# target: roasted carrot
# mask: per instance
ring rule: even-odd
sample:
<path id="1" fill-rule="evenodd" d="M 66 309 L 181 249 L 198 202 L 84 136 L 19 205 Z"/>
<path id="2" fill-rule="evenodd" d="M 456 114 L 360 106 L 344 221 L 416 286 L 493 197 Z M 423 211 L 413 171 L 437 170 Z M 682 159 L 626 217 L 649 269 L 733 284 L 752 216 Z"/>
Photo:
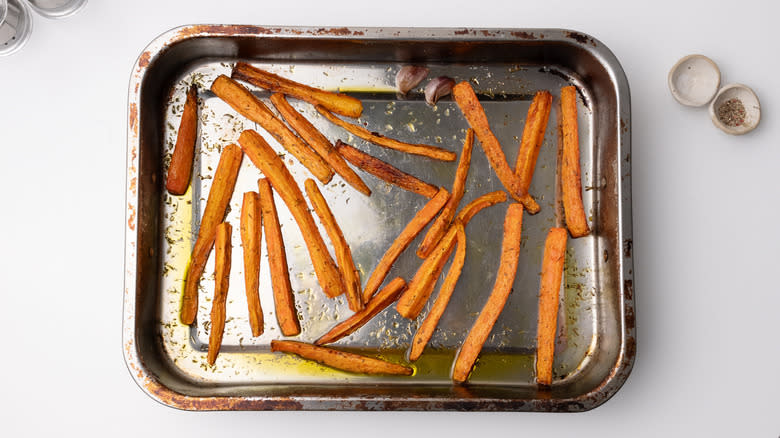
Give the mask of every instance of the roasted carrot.
<path id="1" fill-rule="evenodd" d="M 231 253 L 232 247 L 231 242 L 232 228 L 229 223 L 223 222 L 217 226 L 215 242 L 215 286 L 211 312 L 211 321 L 209 337 L 209 344 L 207 357 L 209 365 L 214 365 L 221 346 L 226 318 L 226 303 L 228 290 L 231 265 Z"/>
<path id="2" fill-rule="evenodd" d="M 301 84 L 257 68 L 242 62 L 237 62 L 233 70 L 232 78 L 244 81 L 273 92 L 285 94 L 305 101 L 315 105 L 321 105 L 336 113 L 349 117 L 355 118 L 360 116 L 363 108 L 360 100 L 344 94 L 331 92 Z"/>
<path id="3" fill-rule="evenodd" d="M 337 139 L 337 148 L 339 153 L 351 163 L 357 167 L 389 183 L 409 191 L 419 194 L 428 198 L 432 198 L 438 192 L 438 188 L 402 171 L 387 163 L 361 151 Z"/>
<path id="4" fill-rule="evenodd" d="M 217 225 L 223 221 L 227 207 L 232 195 L 243 156 L 243 152 L 238 146 L 231 144 L 223 149 L 213 180 L 201 221 L 197 239 L 195 243 L 189 268 L 186 274 L 184 293 L 182 299 L 181 319 L 182 323 L 189 325 L 193 323 L 197 314 L 198 306 L 198 285 L 209 255 L 214 244 Z"/>
<path id="5" fill-rule="evenodd" d="M 428 300 L 442 271 L 445 264 L 454 248 L 458 229 L 463 229 L 463 224 L 459 222 L 452 226 L 441 240 L 440 240 L 430 256 L 424 260 L 413 278 L 410 282 L 408 288 L 399 299 L 396 308 L 399 314 L 404 317 L 409 319 L 413 319 L 417 317 Z"/>
<path id="6" fill-rule="evenodd" d="M 305 180 L 305 189 L 314 210 L 320 219 L 329 237 L 334 248 L 337 262 L 346 288 L 345 292 L 350 309 L 354 312 L 360 311 L 364 306 L 361 293 L 361 284 L 360 277 L 353 260 L 351 250 L 331 210 L 313 178 Z"/>
<path id="7" fill-rule="evenodd" d="M 308 206 L 302 193 L 286 166 L 278 155 L 258 133 L 252 130 L 246 130 L 239 136 L 239 143 L 253 163 L 260 169 L 283 200 L 292 214 L 300 229 L 310 255 L 316 275 L 324 293 L 329 297 L 335 297 L 343 293 L 344 287 L 340 272 L 331 257 L 315 223 L 309 211 Z"/>
<path id="8" fill-rule="evenodd" d="M 508 207 L 504 223 L 504 234 L 499 265 L 497 275 L 492 292 L 465 340 L 457 355 L 453 369 L 452 377 L 455 382 L 461 383 L 466 381 L 481 350 L 495 323 L 504 307 L 511 291 L 514 281 L 519 257 L 520 249 L 523 207 L 513 203 Z"/>
<path id="9" fill-rule="evenodd" d="M 271 340 L 271 352 L 277 352 L 292 353 L 305 359 L 312 360 L 329 367 L 353 373 L 399 375 L 409 376 L 413 374 L 414 369 L 378 359 L 341 351 L 330 348 L 294 341 Z"/>
<path id="10" fill-rule="evenodd" d="M 559 302 L 559 293 L 564 265 L 567 237 L 567 231 L 563 228 L 551 228 L 546 239 L 542 265 L 542 271 L 540 285 L 539 307 L 537 337 L 536 380 L 541 385 L 551 385 L 552 379 L 553 359 Z"/>
<path id="11" fill-rule="evenodd" d="M 335 342 L 348 335 L 354 332 L 395 301 L 399 295 L 406 287 L 406 283 L 402 278 L 398 277 L 391 281 L 381 290 L 367 303 L 365 308 L 335 326 L 315 342 L 316 346 Z"/>
<path id="12" fill-rule="evenodd" d="M 185 193 L 190 183 L 192 166 L 193 168 L 194 150 L 195 144 L 197 140 L 198 122 L 197 105 L 197 87 L 193 84 L 188 91 L 174 148 L 168 170 L 166 185 L 167 190 L 174 195 L 181 195 Z"/>
<path id="13" fill-rule="evenodd" d="M 474 131 L 491 166 L 501 182 L 513 198 L 524 205 L 530 214 L 534 214 L 539 211 L 539 206 L 528 193 L 521 190 L 520 181 L 509 166 L 500 143 L 491 130 L 484 110 L 470 84 L 466 82 L 460 82 L 452 90 L 453 96 L 469 124 Z"/>
<path id="14" fill-rule="evenodd" d="M 261 207 L 258 193 L 252 191 L 244 193 L 240 219 L 240 233 L 243 251 L 245 286 L 250 326 L 254 337 L 262 334 L 264 330 L 264 323 L 263 312 L 259 296 L 259 278 L 262 225 Z"/>
<path id="15" fill-rule="evenodd" d="M 530 187 L 537 160 L 548 122 L 552 104 L 552 96 L 547 90 L 537 91 L 532 101 L 528 111 L 518 152 L 515 168 L 515 173 L 520 180 L 520 189 L 527 193 Z"/>
<path id="16" fill-rule="evenodd" d="M 414 361 L 418 359 L 422 353 L 425 347 L 430 340 L 449 302 L 457 282 L 460 277 L 465 260 L 466 250 L 466 244 L 465 233 L 461 224 L 457 231 L 457 247 L 454 259 L 431 309 L 419 327 L 412 341 L 409 356 L 409 361 Z"/>
<path id="17" fill-rule="evenodd" d="M 281 232 L 281 228 L 270 183 L 266 178 L 258 179 L 258 187 L 267 247 L 269 268 L 277 321 L 284 336 L 295 336 L 301 333 L 300 324 L 297 315 L 294 296 L 290 281 L 285 248 Z"/>
<path id="18" fill-rule="evenodd" d="M 333 171 L 323 159 L 297 136 L 278 118 L 273 114 L 267 106 L 243 86 L 224 75 L 220 75 L 212 84 L 211 89 L 217 96 L 245 117 L 261 126 L 268 132 L 288 151 L 318 179 L 325 184 L 329 182 L 333 175 Z"/>
<path id="19" fill-rule="evenodd" d="M 590 233 L 583 205 L 582 196 L 577 111 L 577 98 L 575 86 L 568 86 L 561 89 L 561 116 L 563 143 L 563 154 L 561 168 L 562 189 L 564 210 L 567 227 L 573 238 L 582 237 Z"/>
<path id="20" fill-rule="evenodd" d="M 343 120 L 331 113 L 325 108 L 321 106 L 316 106 L 317 111 L 332 123 L 344 129 L 354 135 L 362 139 L 377 145 L 411 154 L 425 156 L 434 159 L 444 161 L 454 161 L 456 157 L 455 153 L 442 148 L 430 145 L 420 144 L 411 144 L 392 139 L 368 130 L 361 126 Z"/>
<path id="21" fill-rule="evenodd" d="M 447 203 L 442 210 L 440 214 L 430 227 L 417 251 L 418 257 L 425 258 L 429 256 L 434 247 L 443 236 L 450 225 L 465 191 L 465 185 L 470 166 L 471 156 L 473 147 L 474 133 L 473 129 L 469 128 L 467 132 L 466 137 L 455 174 L 451 196 Z"/>
<path id="22" fill-rule="evenodd" d="M 473 217 L 475 215 L 484 208 L 507 201 L 507 194 L 503 191 L 495 191 L 483 195 L 473 200 L 461 209 L 456 216 L 455 220 L 462 222 L 464 226 L 468 224 Z"/>
<path id="23" fill-rule="evenodd" d="M 336 150 L 332 143 L 313 125 L 290 104 L 282 94 L 276 93 L 271 95 L 270 99 L 275 107 L 287 122 L 330 166 L 333 170 L 337 173 L 349 184 L 359 191 L 367 196 L 371 196 L 371 191 L 362 180 L 349 166 L 344 159 Z"/>
<path id="24" fill-rule="evenodd" d="M 444 188 L 440 188 L 438 193 L 420 210 L 416 214 L 390 246 L 381 259 L 370 276 L 363 291 L 363 301 L 367 304 L 374 294 L 379 288 L 393 264 L 399 256 L 409 245 L 419 233 L 433 218 L 442 208 L 450 196 L 448 191 Z"/>

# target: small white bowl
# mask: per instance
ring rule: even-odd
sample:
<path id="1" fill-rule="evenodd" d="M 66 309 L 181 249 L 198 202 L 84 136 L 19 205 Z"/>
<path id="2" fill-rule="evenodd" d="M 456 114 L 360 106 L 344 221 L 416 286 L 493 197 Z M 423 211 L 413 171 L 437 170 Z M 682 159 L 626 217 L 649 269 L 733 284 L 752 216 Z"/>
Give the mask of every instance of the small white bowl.
<path id="1" fill-rule="evenodd" d="M 686 106 L 699 107 L 707 104 L 718 91 L 721 76 L 718 66 L 710 59 L 704 55 L 693 54 L 680 59 L 672 68 L 668 75 L 668 85 L 673 96 L 678 102 Z"/>
<path id="2" fill-rule="evenodd" d="M 741 84 L 730 84 L 725 86 L 719 91 L 709 107 L 709 112 L 712 120 L 715 125 L 726 133 L 733 135 L 741 135 L 751 131 L 756 128 L 760 121 L 761 112 L 758 98 L 751 88 Z M 718 116 L 718 109 L 729 100 L 734 98 L 738 99 L 744 107 L 745 113 L 744 122 L 736 126 L 729 126 L 722 122 Z"/>

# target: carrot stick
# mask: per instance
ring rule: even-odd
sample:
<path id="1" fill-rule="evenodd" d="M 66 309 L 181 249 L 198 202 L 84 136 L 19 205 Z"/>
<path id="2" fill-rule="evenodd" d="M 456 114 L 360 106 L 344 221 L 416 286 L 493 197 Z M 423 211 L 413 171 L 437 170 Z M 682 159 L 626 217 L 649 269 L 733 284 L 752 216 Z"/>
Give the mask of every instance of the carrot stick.
<path id="1" fill-rule="evenodd" d="M 404 317 L 409 319 L 413 319 L 417 317 L 428 300 L 442 271 L 445 264 L 453 250 L 458 229 L 463 229 L 463 224 L 459 222 L 452 226 L 445 235 L 439 242 L 433 251 L 430 257 L 426 258 L 421 265 L 410 283 L 408 288 L 400 298 L 397 304 L 396 308 L 399 314 Z"/>
<path id="2" fill-rule="evenodd" d="M 406 287 L 406 283 L 402 278 L 398 277 L 390 282 L 382 289 L 367 303 L 365 308 L 335 326 L 315 342 L 316 346 L 335 342 L 348 335 L 354 332 L 395 301 L 400 294 Z"/>
<path id="3" fill-rule="evenodd" d="M 367 304 L 384 280 L 392 265 L 398 257 L 409 245 L 424 227 L 428 224 L 444 205 L 450 196 L 446 189 L 440 188 L 438 193 L 418 212 L 402 231 L 385 253 L 369 278 L 363 291 L 363 301 Z"/>
<path id="4" fill-rule="evenodd" d="M 468 224 L 473 217 L 475 215 L 484 208 L 500 203 L 504 202 L 508 199 L 506 193 L 502 191 L 495 191 L 483 195 L 473 200 L 459 211 L 454 221 L 458 221 L 462 222 L 464 226 Z"/>
<path id="5" fill-rule="evenodd" d="M 409 361 L 414 361 L 418 359 L 422 353 L 425 347 L 430 340 L 448 304 L 461 273 L 465 261 L 466 247 L 465 233 L 461 224 L 457 231 L 457 248 L 453 262 L 447 274 L 436 299 L 430 311 L 418 329 L 412 341 L 409 356 Z"/>
<path id="6" fill-rule="evenodd" d="M 577 103 L 576 90 L 574 86 L 568 86 L 561 89 L 561 111 L 563 142 L 563 160 L 561 164 L 561 172 L 564 212 L 567 227 L 573 238 L 582 237 L 590 233 L 585 214 L 582 198 L 577 112 Z"/>
<path id="7" fill-rule="evenodd" d="M 263 312 L 259 296 L 259 278 L 262 224 L 261 210 L 258 192 L 245 192 L 243 198 L 240 220 L 240 235 L 242 240 L 245 284 L 245 290 L 247 301 L 250 326 L 254 337 L 263 334 L 264 326 Z"/>
<path id="8" fill-rule="evenodd" d="M 520 181 L 509 166 L 500 143 L 491 130 L 484 110 L 470 84 L 466 82 L 462 82 L 453 87 L 452 93 L 455 100 L 479 140 L 491 166 L 501 182 L 515 200 L 522 203 L 529 213 L 534 214 L 539 211 L 539 206 L 528 193 L 521 190 Z"/>
<path id="9" fill-rule="evenodd" d="M 353 260 L 351 250 L 344 237 L 343 233 L 326 201 L 313 178 L 305 180 L 305 189 L 314 210 L 320 219 L 330 239 L 335 251 L 337 261 L 346 289 L 345 291 L 350 309 L 354 312 L 360 311 L 364 306 L 362 299 L 360 277 Z"/>
<path id="10" fill-rule="evenodd" d="M 413 374 L 413 369 L 408 367 L 369 357 L 305 343 L 292 341 L 271 340 L 271 352 L 282 352 L 295 354 L 305 359 L 312 360 L 329 367 L 353 373 L 400 375 L 408 376 Z"/>
<path id="11" fill-rule="evenodd" d="M 349 166 L 328 139 L 287 101 L 284 95 L 276 93 L 271 95 L 270 99 L 273 104 L 290 126 L 329 164 L 331 168 L 343 178 L 345 182 L 351 185 L 356 189 L 367 196 L 371 196 L 371 191 L 362 180 Z"/>
<path id="12" fill-rule="evenodd" d="M 229 285 L 229 280 L 231 265 L 231 251 L 232 247 L 231 242 L 232 228 L 229 223 L 223 222 L 217 226 L 215 242 L 215 286 L 211 312 L 211 323 L 209 337 L 209 344 L 207 356 L 209 365 L 214 365 L 221 346 L 226 318 L 226 302 Z"/>
<path id="13" fill-rule="evenodd" d="M 258 179 L 258 187 L 267 247 L 269 267 L 277 321 L 284 336 L 295 336 L 300 334 L 301 330 L 295 305 L 295 300 L 290 281 L 285 248 L 278 216 L 270 183 L 266 178 Z"/>
<path id="14" fill-rule="evenodd" d="M 542 267 L 540 287 L 537 339 L 536 377 L 538 384 L 549 386 L 552 382 L 553 359 L 559 302 L 559 293 L 564 265 L 567 237 L 567 231 L 563 228 L 551 228 L 546 239 Z"/>
<path id="15" fill-rule="evenodd" d="M 403 189 L 431 198 L 437 194 L 438 188 L 402 171 L 387 163 L 344 143 L 340 140 L 337 140 L 337 148 L 339 153 L 351 163 L 361 169 L 389 183 L 397 186 Z"/>
<path id="16" fill-rule="evenodd" d="M 515 167 L 515 174 L 520 178 L 520 189 L 527 193 L 530 187 L 536 164 L 540 149 L 542 144 L 550 113 L 552 101 L 552 96 L 547 90 L 543 90 L 536 93 L 529 108 L 525 123 Z"/>
<path id="17" fill-rule="evenodd" d="M 194 149 L 197 138 L 198 125 L 197 102 L 197 89 L 194 84 L 188 90 L 175 145 L 168 170 L 166 185 L 167 190 L 174 195 L 181 195 L 185 193 L 190 182 L 194 156 Z"/>
<path id="18" fill-rule="evenodd" d="M 321 106 L 316 106 L 317 111 L 332 123 L 344 129 L 354 135 L 362 139 L 377 145 L 411 154 L 425 156 L 434 159 L 444 161 L 454 161 L 456 157 L 455 153 L 442 148 L 430 145 L 420 144 L 411 144 L 392 139 L 370 131 L 359 125 L 347 122 L 334 115 Z"/>
<path id="19" fill-rule="evenodd" d="M 229 201 L 233 193 L 243 155 L 242 149 L 232 143 L 223 149 L 213 180 L 201 221 L 197 239 L 195 243 L 189 268 L 186 275 L 180 319 L 183 324 L 189 325 L 193 323 L 197 314 L 198 304 L 198 284 L 215 239 L 217 225 L 223 221 Z"/>
<path id="20" fill-rule="evenodd" d="M 221 74 L 212 84 L 211 89 L 217 96 L 245 117 L 261 126 L 268 132 L 288 151 L 318 179 L 324 184 L 328 183 L 333 176 L 333 172 L 325 161 L 299 138 L 256 97 L 247 89 L 240 84 Z"/>
<path id="21" fill-rule="evenodd" d="M 483 346 L 502 310 L 512 289 L 516 272 L 520 250 L 520 246 L 523 210 L 522 206 L 518 204 L 511 204 L 507 210 L 504 223 L 504 234 L 498 271 L 493 289 L 486 303 L 469 333 L 457 355 L 453 369 L 452 377 L 454 381 L 460 383 L 465 382 Z"/>
<path id="22" fill-rule="evenodd" d="M 450 225 L 465 191 L 465 185 L 470 166 L 471 156 L 473 147 L 474 133 L 473 129 L 469 128 L 465 140 L 456 172 L 452 188 L 452 195 L 438 217 L 433 223 L 424 238 L 417 251 L 418 257 L 425 258 L 429 256 L 434 247 L 443 236 Z"/>
<path id="23" fill-rule="evenodd" d="M 331 92 L 308 86 L 279 76 L 252 66 L 242 62 L 237 62 L 233 70 L 232 78 L 244 81 L 273 92 L 282 93 L 305 101 L 315 105 L 321 105 L 336 113 L 349 117 L 355 118 L 360 116 L 363 108 L 360 100 L 344 94 Z"/>
<path id="24" fill-rule="evenodd" d="M 260 169 L 283 200 L 292 214 L 300 229 L 310 255 L 316 275 L 324 293 L 331 298 L 340 295 L 343 291 L 343 283 L 340 272 L 332 259 L 312 217 L 302 193 L 280 157 L 256 131 L 246 130 L 239 136 L 239 142 L 252 162 Z"/>

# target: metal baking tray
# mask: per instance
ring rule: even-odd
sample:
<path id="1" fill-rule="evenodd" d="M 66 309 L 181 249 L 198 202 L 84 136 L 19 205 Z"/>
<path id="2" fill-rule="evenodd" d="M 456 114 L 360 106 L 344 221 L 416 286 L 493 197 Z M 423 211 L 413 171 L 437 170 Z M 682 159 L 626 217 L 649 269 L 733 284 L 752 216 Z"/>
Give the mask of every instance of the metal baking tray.
<path id="1" fill-rule="evenodd" d="M 633 284 L 630 165 L 630 107 L 628 83 L 616 57 L 600 42 L 583 33 L 557 29 L 475 29 L 329 28 L 195 25 L 172 29 L 151 42 L 134 65 L 129 86 L 126 235 L 123 346 L 127 366 L 140 387 L 154 399 L 169 406 L 191 410 L 431 410 L 586 411 L 603 403 L 619 389 L 631 371 L 636 351 Z M 239 252 L 234 257 L 223 347 L 215 367 L 207 366 L 208 316 L 213 285 L 213 256 L 201 281 L 199 320 L 192 328 L 179 323 L 178 316 L 184 275 L 221 147 L 235 141 L 243 129 L 261 129 L 241 117 L 208 90 L 216 75 L 228 72 L 239 59 L 307 84 L 351 94 L 363 100 L 365 109 L 360 121 L 369 129 L 406 141 L 434 144 L 459 152 L 468 124 L 449 96 L 433 108 L 425 104 L 420 88 L 401 99 L 394 91 L 394 73 L 406 63 L 430 67 L 429 78 L 444 75 L 473 83 L 510 163 L 514 162 L 528 106 L 535 90 L 550 89 L 557 107 L 560 87 L 571 84 L 578 88 L 584 201 L 594 233 L 589 237 L 568 241 L 552 388 L 538 388 L 534 382 L 535 333 L 542 248 L 547 230 L 553 225 L 557 110 L 552 113 L 531 189 L 543 210 L 524 219 L 522 252 L 514 289 L 466 386 L 453 385 L 448 377 L 453 357 L 492 288 L 496 273 L 506 203 L 483 211 L 467 227 L 467 260 L 452 301 L 412 377 L 373 377 L 340 372 L 290 356 L 269 352 L 269 340 L 282 338 L 275 320 L 266 259 L 261 263 L 261 297 L 266 317 L 265 334 L 253 339 L 248 324 Z M 389 244 L 426 200 L 361 173 L 375 194 L 365 198 L 336 176 L 323 190 L 349 242 L 364 282 Z M 303 332 L 297 339 L 311 342 L 350 313 L 343 297 L 330 301 L 319 289 L 301 235 L 285 206 L 277 198 Z M 164 179 L 188 84 L 199 83 L 201 124 L 192 187 L 183 197 L 172 197 L 164 190 Z M 336 347 L 401 362 L 419 322 L 402 319 L 391 306 L 354 334 L 339 341 Z M 368 144 L 327 123 L 309 104 L 292 102 L 333 141 L 340 138 L 435 185 L 451 187 L 455 165 L 399 153 Z M 503 189 L 477 145 L 462 205 L 485 192 Z M 245 157 L 226 219 L 237 225 L 242 192 L 255 189 L 260 172 Z M 419 263 L 414 251 L 421 235 L 396 263 L 387 280 L 398 275 L 410 280 Z M 285 159 L 299 184 L 309 176 L 301 164 Z M 240 252 L 238 233 L 234 233 L 233 247 Z M 269 94 L 251 87 L 263 99 Z M 282 154 L 285 150 L 266 136 Z"/>

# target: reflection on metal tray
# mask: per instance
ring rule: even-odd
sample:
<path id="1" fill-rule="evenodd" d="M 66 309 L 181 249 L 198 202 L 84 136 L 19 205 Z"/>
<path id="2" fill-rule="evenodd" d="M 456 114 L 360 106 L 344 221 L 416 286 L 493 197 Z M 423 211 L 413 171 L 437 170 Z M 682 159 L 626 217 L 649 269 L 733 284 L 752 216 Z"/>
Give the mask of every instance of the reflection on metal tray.
<path id="1" fill-rule="evenodd" d="M 124 351 L 132 376 L 149 395 L 163 403 L 182 409 L 366 409 L 580 411 L 597 407 L 617 391 L 629 374 L 635 355 L 631 244 L 630 119 L 628 84 L 616 59 L 604 45 L 585 34 L 555 29 L 520 30 L 363 28 L 346 29 L 268 28 L 249 26 L 188 26 L 169 31 L 153 41 L 139 57 L 130 81 L 129 106 Z M 213 268 L 212 256 L 201 283 L 198 323 L 191 327 L 180 325 L 178 315 L 184 276 L 221 147 L 236 140 L 243 129 L 258 129 L 207 90 L 218 74 L 228 74 L 237 59 L 310 85 L 355 95 L 365 103 L 361 121 L 367 128 L 406 141 L 438 145 L 458 152 L 468 124 L 449 96 L 433 107 L 426 105 L 420 88 L 400 99 L 393 88 L 395 72 L 408 63 L 430 67 L 430 78 L 442 75 L 472 82 L 510 164 L 514 162 L 528 106 L 535 90 L 551 90 L 556 109 L 560 87 L 574 83 L 578 89 L 584 201 L 594 233 L 586 238 L 569 239 L 557 337 L 553 387 L 544 390 L 534 385 L 534 358 L 540 265 L 544 238 L 553 223 L 557 109 L 551 116 L 530 191 L 543 211 L 524 220 L 521 258 L 512 294 L 483 350 L 467 386 L 454 386 L 448 377 L 453 357 L 489 293 L 496 274 L 506 203 L 484 210 L 467 226 L 467 263 L 451 302 L 412 377 L 383 377 L 349 374 L 268 350 L 270 340 L 282 338 L 274 318 L 265 245 L 261 267 L 261 299 L 266 315 L 265 334 L 254 339 L 249 329 L 241 262 L 233 265 L 223 347 L 215 367 L 207 366 L 206 353 Z M 394 238 L 426 200 L 360 172 L 375 194 L 365 197 L 337 177 L 322 189 L 352 248 L 363 282 Z M 344 298 L 327 299 L 319 289 L 303 240 L 289 212 L 277 198 L 303 332 L 296 340 L 313 341 L 350 313 Z M 184 196 L 172 197 L 164 189 L 164 175 L 175 138 L 188 84 L 199 84 L 201 125 L 192 186 Z M 416 329 L 431 303 L 416 322 L 402 319 L 391 306 L 358 331 L 335 344 L 339 348 L 400 362 Z M 331 140 L 341 139 L 433 184 L 450 188 L 456 165 L 388 150 L 359 140 L 325 121 L 310 105 L 291 100 Z M 481 194 L 502 189 L 479 146 L 475 147 L 463 205 Z M 242 192 L 255 189 L 260 172 L 245 158 L 226 219 L 237 225 Z M 414 253 L 422 234 L 396 263 L 387 280 L 397 275 L 410 279 L 420 262 Z M 310 176 L 298 162 L 285 159 L 298 183 Z M 240 252 L 239 233 L 234 233 L 234 248 Z M 284 150 L 266 134 L 276 150 Z M 263 99 L 268 94 L 251 87 Z"/>

